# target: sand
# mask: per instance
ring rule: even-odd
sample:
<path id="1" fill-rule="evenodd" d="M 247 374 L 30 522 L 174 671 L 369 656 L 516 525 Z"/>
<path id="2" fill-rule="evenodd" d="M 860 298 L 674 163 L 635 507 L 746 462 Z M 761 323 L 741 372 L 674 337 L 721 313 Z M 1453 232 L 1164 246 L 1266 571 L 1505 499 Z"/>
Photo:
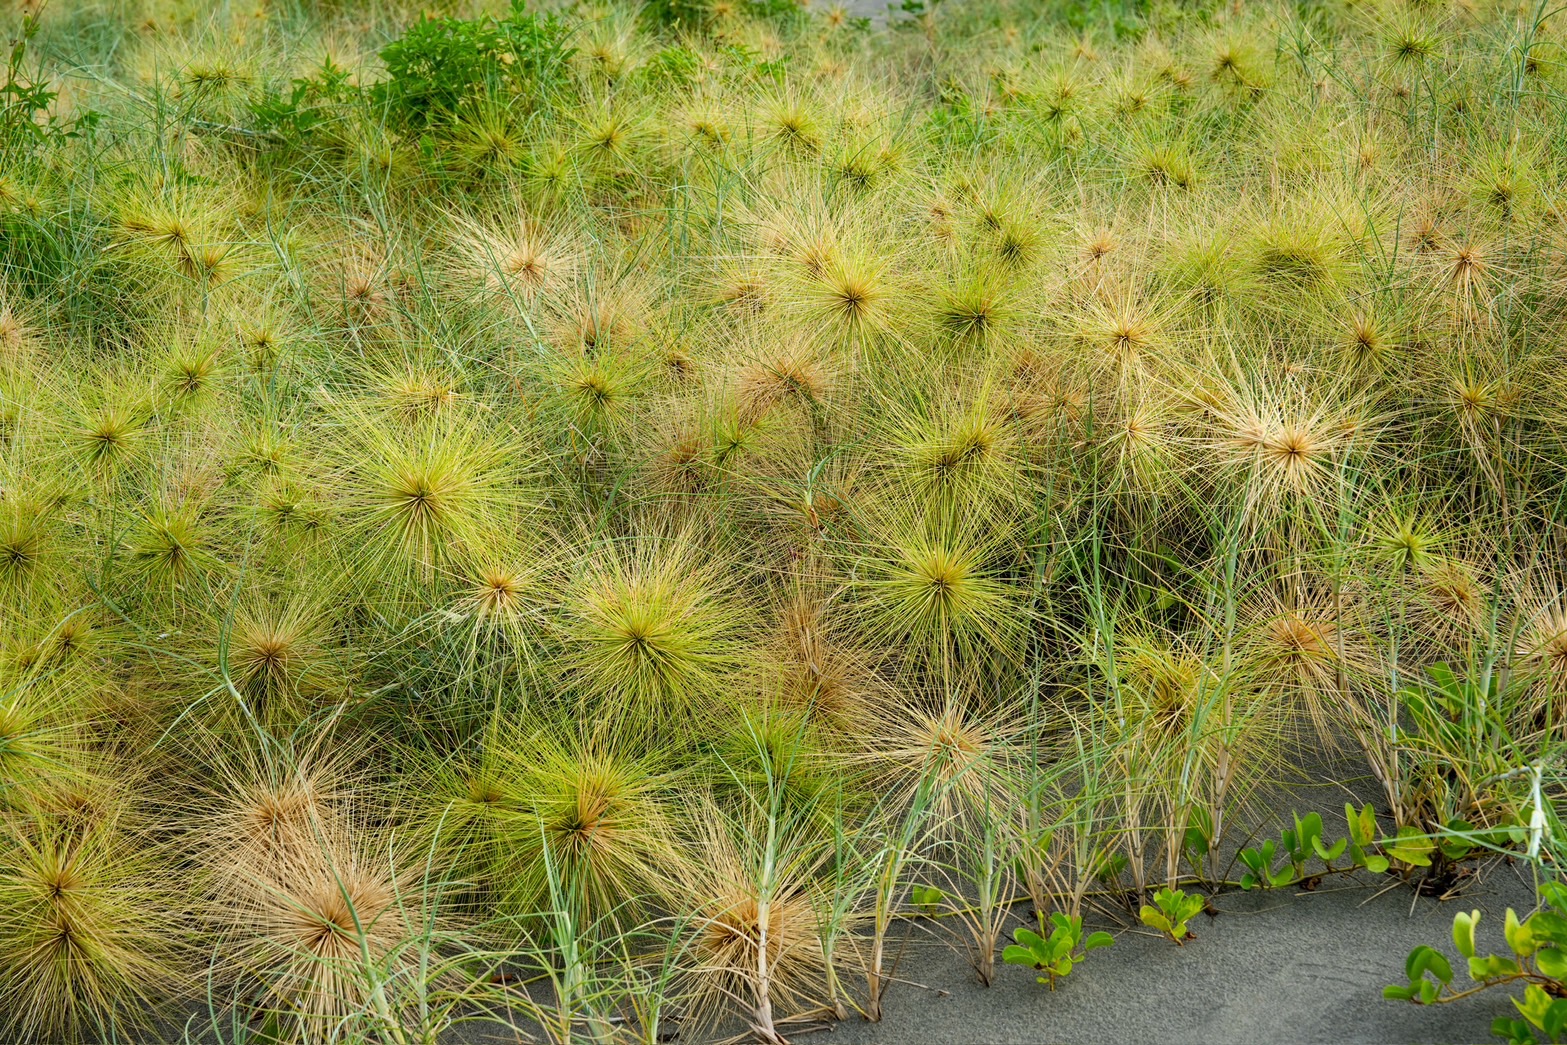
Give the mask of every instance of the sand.
<path id="1" fill-rule="evenodd" d="M 1404 957 L 1415 944 L 1429 943 L 1453 957 L 1450 928 L 1454 912 L 1479 907 L 1481 947 L 1500 948 L 1504 908 L 1530 909 L 1534 897 L 1523 868 L 1502 863 L 1449 902 L 1414 896 L 1402 886 L 1379 896 L 1370 886 L 1325 884 L 1315 893 L 1288 890 L 1223 894 L 1216 898 L 1217 917 L 1199 916 L 1193 927 L 1197 937 L 1180 948 L 1139 928 L 1120 928 L 1113 947 L 1096 952 L 1053 992 L 1035 983 L 1030 970 L 1002 966 L 992 987 L 981 987 L 961 949 L 944 946 L 916 923 L 896 975 L 926 986 L 896 983 L 886 996 L 884 1020 L 872 1025 L 857 1016 L 818 1033 L 792 1035 L 794 1041 L 848 1043 L 983 1042 L 1250 1045 L 1254 1043 L 1433 1042 L 1489 1042 L 1492 1018 L 1515 1014 L 1505 989 L 1448 1005 L 1426 1006 L 1383 1000 L 1382 986 L 1402 979 Z"/>

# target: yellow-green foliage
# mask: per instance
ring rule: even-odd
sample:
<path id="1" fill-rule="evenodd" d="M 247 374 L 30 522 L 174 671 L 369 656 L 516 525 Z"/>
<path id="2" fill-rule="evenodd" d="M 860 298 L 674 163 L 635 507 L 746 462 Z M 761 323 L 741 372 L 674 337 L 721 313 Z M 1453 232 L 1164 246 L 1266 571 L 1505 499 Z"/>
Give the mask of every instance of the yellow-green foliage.
<path id="1" fill-rule="evenodd" d="M 1567 196 L 1567 14 L 1510 2 L 910 4 L 888 24 L 781 0 L 532 5 L 142 1 L 25 5 L 3 16 L 9 62 L 0 128 L 0 1013 L 0 1033 L 32 1040 L 103 1039 L 197 1021 L 283 1040 L 430 1041 L 463 1016 L 569 1036 L 656 1038 L 663 1002 L 761 1036 L 805 1010 L 880 1012 L 882 941 L 908 886 L 938 880 L 980 898 L 1026 887 L 1038 908 L 1075 911 L 1088 889 L 1178 886 L 1251 817 L 1256 786 L 1327 748 L 1364 758 L 1398 829 L 1524 828 L 1536 802 L 1523 766 L 1552 765 L 1567 712 Z M 964 909 L 980 948 L 1003 919 Z"/>

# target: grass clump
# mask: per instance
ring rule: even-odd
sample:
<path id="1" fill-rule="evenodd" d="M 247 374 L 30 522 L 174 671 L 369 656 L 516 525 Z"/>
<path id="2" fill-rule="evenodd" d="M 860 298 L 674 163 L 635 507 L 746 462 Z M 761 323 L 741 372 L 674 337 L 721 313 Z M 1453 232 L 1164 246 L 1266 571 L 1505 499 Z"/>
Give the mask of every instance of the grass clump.
<path id="1" fill-rule="evenodd" d="M 436 1041 L 461 1022 L 558 1041 L 743 1034 L 776 1044 L 811 1022 L 879 1016 L 898 1001 L 900 934 L 912 923 L 959 947 L 988 985 L 1007 938 L 1038 941 L 1030 966 L 1075 961 L 1087 917 L 1134 925 L 1164 899 L 1172 928 L 1199 894 L 1362 872 L 1442 895 L 1497 849 L 1554 876 L 1567 677 L 1561 344 L 1566 160 L 1558 14 L 1495 6 L 1347 5 L 907 3 L 885 23 L 773 1 L 498 7 L 391 3 L 208 8 L 154 0 L 72 18 L 59 6 L 9 15 L 0 119 L 0 832 L 0 1037 L 107 1041 L 189 1024 L 191 1039 Z M 1273 839 L 1268 784 L 1335 761 L 1361 790 L 1339 860 L 1309 815 Z M 1223 859 L 1253 833 L 1269 843 L 1233 881 Z"/>

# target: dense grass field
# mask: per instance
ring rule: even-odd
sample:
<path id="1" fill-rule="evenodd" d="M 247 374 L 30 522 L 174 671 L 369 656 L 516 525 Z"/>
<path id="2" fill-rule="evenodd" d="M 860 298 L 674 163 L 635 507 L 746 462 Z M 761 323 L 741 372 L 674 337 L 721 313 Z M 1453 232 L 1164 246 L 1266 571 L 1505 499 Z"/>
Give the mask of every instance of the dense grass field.
<path id="1" fill-rule="evenodd" d="M 910 0 L 888 22 L 786 0 L 655 0 L 645 6 L 338 0 L 9 0 L 0 106 L 0 1037 L 7 1041 L 435 1042 L 492 1034 L 527 1041 L 786 1040 L 804 1022 L 879 1019 L 896 938 L 920 923 L 971 956 L 978 978 L 1094 976 L 1083 916 L 1184 938 L 1183 909 L 1225 889 L 1312 887 L 1326 875 L 1444 894 L 1505 851 L 1560 902 L 1567 607 L 1567 12 L 1535 0 L 1110 1 Z M 1567 1024 L 1567 922 L 1547 909 L 1507 938 L 1517 962 L 1478 971 L 1519 989 L 1514 1041 L 1548 1040 Z M 1371 806 L 1291 811 L 1277 788 L 1352 764 Z M 1040 928 L 1049 960 L 1006 947 L 1018 926 Z"/>

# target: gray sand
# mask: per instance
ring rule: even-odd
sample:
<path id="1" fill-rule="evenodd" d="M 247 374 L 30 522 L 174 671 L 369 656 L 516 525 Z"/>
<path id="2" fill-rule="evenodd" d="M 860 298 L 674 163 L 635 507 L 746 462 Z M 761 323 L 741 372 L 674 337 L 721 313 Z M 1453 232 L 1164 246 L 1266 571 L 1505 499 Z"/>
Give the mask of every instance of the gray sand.
<path id="1" fill-rule="evenodd" d="M 1223 893 L 1214 898 L 1217 917 L 1198 916 L 1191 926 L 1197 937 L 1180 947 L 1145 930 L 1123 911 L 1118 925 L 1101 913 L 1088 916 L 1090 927 L 1113 931 L 1115 946 L 1095 952 L 1053 991 L 1035 983 L 1033 971 L 999 964 L 993 986 L 981 987 L 959 939 L 938 936 L 933 922 L 915 919 L 888 951 L 898 958 L 879 1025 L 852 1014 L 844 1023 L 783 1028 L 794 1045 L 901 1045 L 977 1043 L 1047 1043 L 1137 1045 L 1313 1045 L 1317 1043 L 1489 1043 L 1492 1019 L 1517 1014 L 1502 987 L 1450 1005 L 1425 1007 L 1382 999 L 1383 986 L 1402 981 L 1405 955 L 1417 944 L 1435 945 L 1455 964 L 1455 987 L 1471 986 L 1450 942 L 1453 914 L 1476 908 L 1484 912 L 1477 937 L 1482 951 L 1506 949 L 1501 933 L 1507 906 L 1523 915 L 1533 908 L 1534 892 L 1525 864 L 1482 860 L 1452 900 L 1418 897 L 1389 877 L 1328 878 L 1315 893 L 1289 889 Z M 1362 803 L 1377 797 L 1352 761 L 1306 756 L 1309 767 L 1259 799 L 1261 837 L 1276 837 L 1278 816 L 1291 809 L 1324 809 L 1330 839 L 1343 832 L 1340 810 L 1346 797 Z M 472 1043 L 526 1041 L 478 1024 L 465 1024 L 441 1040 Z M 853 995 L 863 995 L 863 983 L 845 969 L 845 984 Z M 1026 905 L 1019 905 L 1005 931 L 1027 922 Z M 213 1041 L 198 1018 L 193 1040 Z M 698 1045 L 698 1038 L 680 1036 L 673 1045 Z M 170 1026 L 161 1040 L 178 1041 L 181 1034 Z M 1237 837 L 1224 854 L 1253 840 Z"/>
<path id="2" fill-rule="evenodd" d="M 1489 1028 L 1494 1017 L 1517 1015 L 1504 988 L 1449 1005 L 1425 1007 L 1382 999 L 1382 987 L 1404 980 L 1404 959 L 1419 944 L 1435 945 L 1454 962 L 1456 987 L 1471 986 L 1451 944 L 1451 918 L 1460 910 L 1481 909 L 1480 948 L 1506 950 L 1501 934 L 1507 906 L 1524 915 L 1534 906 L 1534 891 L 1526 864 L 1484 859 L 1451 900 L 1416 897 L 1411 889 L 1388 877 L 1328 878 L 1315 893 L 1293 889 L 1223 893 L 1213 899 L 1218 917 L 1199 916 L 1191 925 L 1198 937 L 1179 947 L 1146 931 L 1127 913 L 1119 926 L 1089 915 L 1090 927 L 1113 931 L 1116 945 L 1095 952 L 1051 993 L 1027 969 L 1001 966 L 990 989 L 980 986 L 960 941 L 935 939 L 929 928 L 916 924 L 895 976 L 924 986 L 895 983 L 885 1000 L 883 1021 L 873 1026 L 857 1016 L 821 1034 L 793 1035 L 795 1042 L 837 1045 L 893 1045 L 897 1043 L 1114 1043 L 1118 1045 L 1307 1045 L 1311 1043 L 1445 1043 L 1494 1041 Z M 1344 800 L 1379 803 L 1376 788 L 1351 756 L 1302 751 L 1293 756 L 1306 765 L 1256 797 L 1258 835 L 1234 838 L 1224 847 L 1227 861 L 1238 846 L 1274 837 L 1291 810 L 1322 810 L 1330 839 L 1342 834 Z M 1008 934 L 1028 913 L 1020 906 Z M 1238 877 L 1242 869 L 1231 864 L 1225 876 Z"/>
<path id="3" fill-rule="evenodd" d="M 1035 983 L 1030 970 L 1002 966 L 992 987 L 982 988 L 962 953 L 921 933 L 912 936 L 896 975 L 926 986 L 896 983 L 888 993 L 883 1022 L 872 1025 L 857 1017 L 818 1034 L 794 1034 L 793 1040 L 846 1045 L 925 1042 L 1066 1043 L 1208 1043 L 1489 1042 L 1491 1019 L 1515 1013 L 1502 988 L 1452 1005 L 1428 1007 L 1383 1000 L 1382 986 L 1402 980 L 1404 955 L 1416 944 L 1430 943 L 1454 958 L 1449 930 L 1454 912 L 1479 907 L 1481 948 L 1502 949 L 1503 912 L 1509 904 L 1524 914 L 1533 904 L 1533 891 L 1516 869 L 1500 863 L 1453 901 L 1419 898 L 1411 915 L 1412 892 L 1402 886 L 1377 898 L 1374 888 L 1330 881 L 1314 894 L 1288 890 L 1220 895 L 1214 902 L 1221 914 L 1192 923 L 1198 937 L 1182 947 L 1132 928 L 1119 929 L 1114 947 L 1095 952 L 1052 992 Z M 1455 959 L 1456 984 L 1467 987 L 1467 975 Z"/>
<path id="4" fill-rule="evenodd" d="M 1313 894 L 1290 889 L 1216 896 L 1217 917 L 1198 916 L 1192 927 L 1198 937 L 1179 947 L 1138 927 L 1114 926 L 1116 945 L 1095 952 L 1052 992 L 1036 983 L 1031 970 L 999 965 L 994 986 L 981 987 L 959 941 L 936 939 L 928 922 L 912 922 L 893 975 L 882 1022 L 872 1025 L 853 1013 L 845 1023 L 782 1028 L 794 1045 L 917 1045 L 921 1043 L 1113 1043 L 1117 1045 L 1251 1045 L 1333 1043 L 1487 1042 L 1492 1018 L 1516 1014 L 1502 988 L 1451 1005 L 1428 1007 L 1383 1000 L 1381 987 L 1401 980 L 1405 954 L 1418 943 L 1434 944 L 1454 961 L 1457 986 L 1470 985 L 1450 945 L 1453 913 L 1474 908 L 1482 909 L 1480 948 L 1502 950 L 1503 913 L 1510 904 L 1522 914 L 1532 907 L 1534 893 L 1517 868 L 1498 862 L 1457 898 L 1444 902 L 1422 897 L 1411 908 L 1412 892 L 1401 885 L 1379 896 L 1369 885 L 1329 880 Z M 468 1023 L 444 1035 L 442 1041 L 472 1043 L 537 1041 Z M 192 1041 L 215 1041 L 202 1015 L 193 1011 Z M 180 1028 L 167 1024 L 155 1041 L 181 1041 Z M 696 1045 L 698 1039 L 681 1036 L 673 1045 Z M 862 985 L 851 977 L 846 984 L 858 995 Z"/>

